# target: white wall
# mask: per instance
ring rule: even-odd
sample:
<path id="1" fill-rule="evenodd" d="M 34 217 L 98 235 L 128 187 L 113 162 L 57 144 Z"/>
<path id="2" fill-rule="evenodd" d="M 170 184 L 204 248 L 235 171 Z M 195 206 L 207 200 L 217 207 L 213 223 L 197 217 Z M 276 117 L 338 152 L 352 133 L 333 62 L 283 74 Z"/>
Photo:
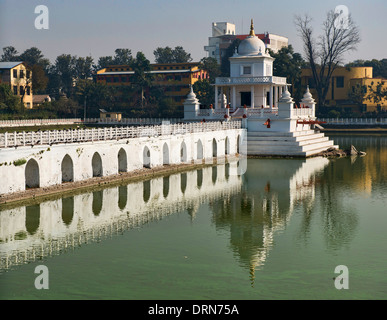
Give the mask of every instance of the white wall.
<path id="1" fill-rule="evenodd" d="M 127 158 L 128 172 L 143 168 L 144 160 L 143 156 L 145 146 L 150 150 L 150 168 L 163 165 L 163 146 L 165 142 L 168 146 L 170 164 L 181 164 L 181 155 L 180 150 L 183 142 L 185 143 L 186 157 L 188 163 L 195 161 L 200 162 L 204 160 L 197 160 L 197 145 L 199 138 L 203 146 L 203 155 L 206 161 L 212 161 L 212 147 L 213 139 L 216 140 L 218 156 L 222 157 L 225 153 L 225 138 L 229 138 L 231 155 L 237 153 L 237 136 L 242 135 L 243 129 L 227 130 L 187 134 L 167 135 L 156 137 L 147 137 L 128 139 L 124 139 L 117 141 L 104 141 L 43 146 L 8 148 L 0 149 L 0 194 L 6 194 L 25 190 L 26 174 L 26 167 L 30 159 L 34 159 L 38 163 L 40 187 L 47 187 L 62 183 L 62 159 L 67 155 L 71 158 L 73 165 L 73 173 L 74 181 L 86 180 L 93 177 L 92 160 L 94 153 L 98 152 L 102 160 L 103 176 L 118 174 L 118 154 L 121 148 L 126 152 Z M 14 166 L 13 161 L 24 158 L 27 162 L 18 166 Z"/>

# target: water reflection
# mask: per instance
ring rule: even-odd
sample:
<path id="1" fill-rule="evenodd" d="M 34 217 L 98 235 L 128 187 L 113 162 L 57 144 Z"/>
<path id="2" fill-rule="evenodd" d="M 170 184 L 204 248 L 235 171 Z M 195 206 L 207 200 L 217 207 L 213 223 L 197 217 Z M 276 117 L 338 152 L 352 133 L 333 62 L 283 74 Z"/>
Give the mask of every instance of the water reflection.
<path id="1" fill-rule="evenodd" d="M 315 186 L 316 178 L 328 164 L 329 160 L 322 158 L 314 158 L 305 160 L 285 160 L 263 159 L 249 161 L 241 194 L 212 204 L 213 221 L 217 229 L 222 231 L 227 230 L 230 234 L 230 247 L 239 259 L 241 265 L 250 271 L 251 285 L 254 285 L 255 271 L 263 266 L 273 245 L 274 235 L 278 232 L 285 229 L 296 205 L 301 204 L 309 208 L 315 200 Z"/>
<path id="2" fill-rule="evenodd" d="M 235 175 L 228 177 L 218 175 L 214 185 L 212 177 L 213 168 L 209 167 L 189 172 L 182 173 L 117 187 L 105 189 L 56 200 L 48 201 L 36 205 L 16 208 L 0 211 L 0 271 L 15 265 L 26 263 L 37 258 L 61 253 L 69 248 L 94 241 L 99 241 L 114 234 L 121 234 L 123 230 L 141 226 L 146 223 L 160 219 L 167 215 L 186 210 L 193 221 L 199 207 L 202 203 L 213 202 L 240 193 L 242 184 L 240 176 Z M 237 163 L 229 163 L 230 169 L 236 171 Z M 226 172 L 222 164 L 220 172 Z"/>

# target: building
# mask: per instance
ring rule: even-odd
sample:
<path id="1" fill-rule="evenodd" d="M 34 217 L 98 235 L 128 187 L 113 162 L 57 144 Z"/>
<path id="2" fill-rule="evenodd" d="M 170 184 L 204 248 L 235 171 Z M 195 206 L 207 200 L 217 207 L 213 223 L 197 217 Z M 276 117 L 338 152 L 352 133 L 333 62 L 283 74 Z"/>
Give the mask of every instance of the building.
<path id="1" fill-rule="evenodd" d="M 285 77 L 275 77 L 273 74 L 273 63 L 274 59 L 269 54 L 266 46 L 264 42 L 255 36 L 253 23 L 251 23 L 251 28 L 249 36 L 242 41 L 232 57 L 229 58 L 230 64 L 230 77 L 217 77 L 215 83 L 215 109 L 224 108 L 228 101 L 232 110 L 235 110 L 240 107 L 246 106 L 250 108 L 272 108 L 278 106 L 278 101 L 287 84 Z"/>
<path id="2" fill-rule="evenodd" d="M 103 120 L 108 119 L 106 120 L 111 120 L 120 122 L 122 119 L 122 113 L 120 112 L 109 112 L 103 109 L 99 109 L 100 113 L 100 119 Z"/>
<path id="3" fill-rule="evenodd" d="M 25 62 L 0 62 L 0 83 L 5 83 L 9 85 L 14 95 L 19 96 L 24 104 L 25 108 L 33 108 L 32 78 L 32 72 Z"/>
<path id="4" fill-rule="evenodd" d="M 212 22 L 212 35 L 208 41 L 208 45 L 203 48 L 207 53 L 208 57 L 216 58 L 220 65 L 223 55 L 224 56 L 226 51 L 234 40 L 238 39 L 243 40 L 250 35 L 246 34 L 237 35 L 235 25 L 231 23 L 227 22 Z M 264 33 L 262 34 L 256 34 L 257 37 L 265 43 L 266 48 L 268 48 L 275 52 L 275 53 L 283 47 L 288 47 L 288 38 L 281 36 L 269 33 Z"/>
<path id="5" fill-rule="evenodd" d="M 353 112 L 363 113 L 364 112 L 378 112 L 387 110 L 387 103 L 386 99 L 382 99 L 378 104 L 368 98 L 370 94 L 369 90 L 369 86 L 376 89 L 376 86 L 380 83 L 382 83 L 383 88 L 387 89 L 387 79 L 373 78 L 373 67 L 338 67 L 333 73 L 332 77 L 326 98 L 326 105 L 329 107 L 334 107 L 349 108 Z M 309 85 L 310 90 L 317 100 L 317 95 L 311 68 L 302 69 L 301 78 L 301 83 L 303 87 Z M 367 92 L 361 93 L 362 87 L 367 88 Z"/>
<path id="6" fill-rule="evenodd" d="M 207 79 L 208 75 L 206 71 L 199 69 L 199 62 L 185 63 L 155 64 L 151 64 L 152 70 L 149 72 L 154 76 L 152 85 L 161 87 L 164 91 L 166 96 L 171 98 L 175 106 L 183 106 L 186 97 L 190 90 L 190 85 L 201 79 Z M 130 66 L 126 65 L 112 65 L 97 71 L 96 82 L 112 86 L 128 86 L 132 84 L 134 72 Z"/>
<path id="7" fill-rule="evenodd" d="M 42 94 L 44 95 L 33 95 L 33 107 L 36 107 L 40 105 L 45 102 L 50 102 L 52 101 L 51 97 L 47 94 Z"/>

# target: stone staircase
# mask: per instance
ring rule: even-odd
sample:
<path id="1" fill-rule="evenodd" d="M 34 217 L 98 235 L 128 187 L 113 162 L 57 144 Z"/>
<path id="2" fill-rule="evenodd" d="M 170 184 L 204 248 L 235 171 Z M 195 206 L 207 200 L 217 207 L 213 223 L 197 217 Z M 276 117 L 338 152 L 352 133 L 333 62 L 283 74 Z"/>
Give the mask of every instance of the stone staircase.
<path id="1" fill-rule="evenodd" d="M 317 154 L 330 148 L 334 148 L 338 149 L 339 147 L 332 142 L 329 138 L 324 136 L 324 133 L 319 133 L 312 130 L 306 130 L 308 131 L 292 132 L 247 132 L 247 139 L 244 146 L 247 151 L 247 155 L 278 156 L 284 156 L 307 157 Z"/>

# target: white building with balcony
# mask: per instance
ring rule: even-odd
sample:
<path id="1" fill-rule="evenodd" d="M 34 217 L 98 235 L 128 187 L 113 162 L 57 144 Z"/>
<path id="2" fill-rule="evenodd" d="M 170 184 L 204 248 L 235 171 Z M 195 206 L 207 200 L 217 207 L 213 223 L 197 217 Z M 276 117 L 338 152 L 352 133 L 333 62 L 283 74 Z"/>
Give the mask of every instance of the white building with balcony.
<path id="1" fill-rule="evenodd" d="M 255 36 L 253 22 L 251 22 L 250 35 L 240 43 L 238 49 L 230 59 L 230 77 L 217 77 L 215 83 L 215 109 L 225 108 L 228 103 L 232 110 L 245 106 L 249 108 L 277 108 L 279 100 L 287 84 L 285 77 L 275 77 L 273 74 L 273 63 L 274 59 L 269 55 L 264 42 Z"/>

